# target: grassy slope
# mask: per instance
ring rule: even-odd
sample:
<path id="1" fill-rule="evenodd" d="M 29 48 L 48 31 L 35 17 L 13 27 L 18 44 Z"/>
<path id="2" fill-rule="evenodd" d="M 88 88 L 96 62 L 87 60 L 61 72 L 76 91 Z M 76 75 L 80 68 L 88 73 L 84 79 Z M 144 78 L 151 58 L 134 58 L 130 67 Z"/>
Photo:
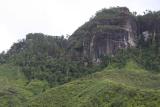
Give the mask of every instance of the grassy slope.
<path id="1" fill-rule="evenodd" d="M 26 104 L 28 100 L 32 97 L 36 95 L 36 93 L 41 93 L 44 88 L 45 86 L 46 88 L 46 83 L 41 81 L 35 80 L 31 81 L 28 85 L 28 81 L 27 80 L 21 72 L 20 73 L 19 67 L 11 65 L 0 65 L 0 107 L 25 107 Z"/>
<path id="2" fill-rule="evenodd" d="M 107 69 L 107 68 L 104 70 L 80 79 L 55 88 L 53 88 L 36 97 L 32 100 L 31 101 L 29 105 L 31 107 L 159 107 L 160 105 L 160 74 L 151 74 L 137 66 L 134 62 L 130 61 L 126 66 L 125 68 L 120 70 L 118 69 Z"/>
<path id="3" fill-rule="evenodd" d="M 25 78 L 23 74 L 20 72 L 18 67 L 11 65 L 0 65 L 0 107 L 28 107 L 28 105 L 31 107 L 106 107 L 146 107 L 159 107 L 160 103 L 160 74 L 149 73 L 139 67 L 133 62 L 130 60 L 124 69 L 112 69 L 116 67 L 112 66 L 108 67 L 102 71 L 71 82 L 45 91 L 48 87 L 48 85 L 45 81 L 34 80 L 29 83 Z"/>

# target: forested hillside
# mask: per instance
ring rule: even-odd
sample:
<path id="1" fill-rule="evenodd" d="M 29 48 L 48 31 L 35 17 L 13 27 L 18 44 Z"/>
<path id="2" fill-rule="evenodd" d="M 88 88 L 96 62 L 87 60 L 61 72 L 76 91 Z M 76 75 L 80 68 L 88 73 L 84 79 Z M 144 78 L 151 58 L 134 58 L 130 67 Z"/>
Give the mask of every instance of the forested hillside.
<path id="1" fill-rule="evenodd" d="M 111 68 L 107 68 L 100 72 L 95 73 L 93 74 L 77 80 L 66 84 L 49 90 L 39 96 L 34 98 L 29 105 L 31 106 L 29 107 L 44 107 L 42 106 L 49 107 L 102 107 L 159 107 L 160 103 L 160 75 L 150 73 L 147 71 L 137 66 L 133 61 L 129 61 L 123 69 Z"/>
<path id="2" fill-rule="evenodd" d="M 96 15 L 83 25 L 76 30 L 68 39 L 63 36 L 56 36 L 46 35 L 42 33 L 28 33 L 25 38 L 13 44 L 9 50 L 0 54 L 0 79 L 3 83 L 0 87 L 0 106 L 5 107 L 26 107 L 30 106 L 37 107 L 159 107 L 160 103 L 160 60 L 160 12 L 146 11 L 144 15 L 136 15 L 136 12 L 131 13 L 127 7 L 115 7 L 107 9 L 103 9 L 97 12 Z"/>

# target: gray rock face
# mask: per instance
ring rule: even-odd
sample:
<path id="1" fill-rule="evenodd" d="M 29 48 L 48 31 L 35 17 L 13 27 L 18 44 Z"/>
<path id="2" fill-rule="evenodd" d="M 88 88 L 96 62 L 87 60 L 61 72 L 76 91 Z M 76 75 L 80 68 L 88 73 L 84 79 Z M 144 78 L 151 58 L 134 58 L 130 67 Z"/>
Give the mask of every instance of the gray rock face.
<path id="1" fill-rule="evenodd" d="M 69 43 L 70 53 L 73 58 L 77 60 L 81 59 L 87 62 L 91 62 L 97 64 L 101 62 L 101 57 L 108 55 L 114 55 L 117 50 L 122 48 L 135 47 L 136 45 L 137 28 L 136 21 L 127 8 L 123 7 L 121 8 L 104 9 L 99 12 L 97 12 L 96 16 L 88 22 L 86 23 L 82 26 L 76 31 L 73 34 L 69 39 Z"/>

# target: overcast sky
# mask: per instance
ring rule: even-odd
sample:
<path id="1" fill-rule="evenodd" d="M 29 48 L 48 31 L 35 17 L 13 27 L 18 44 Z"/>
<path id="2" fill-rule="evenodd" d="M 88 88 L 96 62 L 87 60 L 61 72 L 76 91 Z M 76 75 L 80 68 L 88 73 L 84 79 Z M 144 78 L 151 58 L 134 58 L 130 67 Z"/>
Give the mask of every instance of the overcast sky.
<path id="1" fill-rule="evenodd" d="M 132 11 L 136 11 L 139 13 L 141 13 L 147 9 L 152 10 L 160 10 L 160 0 L 0 0 L 0 51 L 9 49 L 12 44 L 18 40 L 24 38 L 27 33 L 32 33 L 39 32 L 50 35 L 58 35 L 56 36 L 62 35 L 71 34 L 80 26 L 84 23 L 99 10 L 103 8 L 107 8 L 115 6 L 126 6 Z"/>

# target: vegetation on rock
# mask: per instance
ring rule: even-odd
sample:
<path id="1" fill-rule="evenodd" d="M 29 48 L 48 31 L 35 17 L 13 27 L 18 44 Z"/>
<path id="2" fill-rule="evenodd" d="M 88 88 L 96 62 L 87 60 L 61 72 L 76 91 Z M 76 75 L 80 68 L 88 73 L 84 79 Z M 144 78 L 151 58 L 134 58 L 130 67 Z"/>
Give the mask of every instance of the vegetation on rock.
<path id="1" fill-rule="evenodd" d="M 158 107 L 160 104 L 160 29 L 160 12 L 147 11 L 144 15 L 139 15 L 133 14 L 125 7 L 115 7 L 108 9 L 103 9 L 97 12 L 95 16 L 79 28 L 67 39 L 62 36 L 51 36 L 40 33 L 31 33 L 27 35 L 25 39 L 19 41 L 13 44 L 11 48 L 8 52 L 2 52 L 0 55 L 0 106 L 5 107 L 81 107 Z"/>

